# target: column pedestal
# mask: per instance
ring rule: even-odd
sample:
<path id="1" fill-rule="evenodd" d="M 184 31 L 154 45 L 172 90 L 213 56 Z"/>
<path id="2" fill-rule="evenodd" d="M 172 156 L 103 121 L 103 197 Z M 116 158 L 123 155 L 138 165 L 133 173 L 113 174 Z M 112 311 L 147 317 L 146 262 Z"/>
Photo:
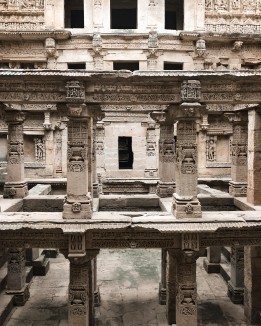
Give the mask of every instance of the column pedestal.
<path id="1" fill-rule="evenodd" d="M 205 269 L 207 273 L 219 273 L 220 271 L 221 252 L 221 247 L 211 247 L 207 248 L 207 258 L 204 259 L 203 263 L 204 269 Z"/>
<path id="2" fill-rule="evenodd" d="M 15 304 L 20 306 L 24 305 L 30 296 L 29 291 L 28 284 L 26 284 L 26 280 L 25 257 L 25 252 L 24 248 L 10 248 L 8 252 L 8 268 L 7 277 L 6 294 L 14 295 Z"/>

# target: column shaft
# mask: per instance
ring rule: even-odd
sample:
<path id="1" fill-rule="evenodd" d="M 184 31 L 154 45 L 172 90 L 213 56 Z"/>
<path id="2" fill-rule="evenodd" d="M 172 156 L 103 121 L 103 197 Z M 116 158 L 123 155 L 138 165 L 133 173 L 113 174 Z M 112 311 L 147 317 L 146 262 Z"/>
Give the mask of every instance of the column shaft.
<path id="1" fill-rule="evenodd" d="M 174 251 L 172 250 L 168 250 L 167 259 L 167 263 L 166 284 L 166 306 L 167 320 L 169 325 L 176 324 L 176 307 L 177 285 L 177 258 Z"/>
<path id="2" fill-rule="evenodd" d="M 25 119 L 25 115 L 19 111 L 6 111 L 6 121 L 8 124 L 8 155 L 7 176 L 4 188 L 4 198 L 22 198 L 26 196 L 28 192 L 27 184 L 24 179 L 24 154 L 23 131 L 23 123 Z"/>
<path id="3" fill-rule="evenodd" d="M 235 246 L 231 247 L 231 277 L 229 282 L 228 283 L 228 295 L 233 303 L 235 303 L 242 304 L 244 300 L 244 247 L 233 247 Z"/>
<path id="4" fill-rule="evenodd" d="M 196 272 L 196 259 L 194 255 L 190 256 L 181 253 L 177 266 L 177 294 L 176 317 L 176 326 L 197 326 L 197 295 Z"/>

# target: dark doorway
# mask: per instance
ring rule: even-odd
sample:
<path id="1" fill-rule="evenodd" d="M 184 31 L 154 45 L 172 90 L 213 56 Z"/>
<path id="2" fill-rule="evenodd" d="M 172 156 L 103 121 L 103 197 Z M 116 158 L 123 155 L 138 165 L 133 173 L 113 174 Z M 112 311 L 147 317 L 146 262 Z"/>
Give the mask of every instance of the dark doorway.
<path id="1" fill-rule="evenodd" d="M 132 137 L 118 137 L 118 151 L 119 165 L 119 169 L 133 169 L 133 161 L 132 142 Z"/>
<path id="2" fill-rule="evenodd" d="M 164 62 L 164 70 L 183 70 L 183 64 L 181 63 L 176 63 Z"/>
<path id="3" fill-rule="evenodd" d="M 165 29 L 172 30 L 183 30 L 183 19 L 184 13 L 183 4 L 183 0 L 165 0 Z"/>
<path id="4" fill-rule="evenodd" d="M 84 9 L 83 0 L 65 0 L 65 28 L 84 28 Z"/>
<path id="5" fill-rule="evenodd" d="M 111 29 L 137 29 L 137 0 L 124 0 L 126 1 L 118 0 L 112 0 L 110 1 L 111 9 Z"/>
<path id="6" fill-rule="evenodd" d="M 113 70 L 120 70 L 125 69 L 123 70 L 128 70 L 132 71 L 139 70 L 139 61 L 117 61 L 113 62 Z"/>

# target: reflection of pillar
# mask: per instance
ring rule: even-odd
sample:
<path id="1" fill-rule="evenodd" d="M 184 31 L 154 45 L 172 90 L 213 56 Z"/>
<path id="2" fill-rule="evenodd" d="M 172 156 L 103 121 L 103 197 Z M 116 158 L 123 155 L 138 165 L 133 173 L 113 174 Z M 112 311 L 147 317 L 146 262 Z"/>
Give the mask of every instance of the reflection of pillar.
<path id="1" fill-rule="evenodd" d="M 173 195 L 175 188 L 175 154 L 174 131 L 174 125 L 173 124 L 169 125 L 160 125 L 159 158 L 159 173 L 160 181 L 157 190 L 157 194 L 161 197 L 170 197 Z"/>
<path id="2" fill-rule="evenodd" d="M 166 278 L 167 260 L 167 253 L 166 249 L 162 249 L 161 252 L 161 281 L 159 285 L 159 302 L 161 305 L 165 305 L 166 303 Z"/>
<path id="3" fill-rule="evenodd" d="M 248 174 L 247 201 L 250 203 L 256 205 L 261 205 L 261 168 L 260 170 L 261 144 L 260 140 L 261 138 L 261 116 L 260 111 L 256 110 L 250 110 L 248 114 L 248 170 Z"/>
<path id="4" fill-rule="evenodd" d="M 177 287 L 176 289 L 177 281 L 177 252 L 174 250 L 168 250 L 167 259 L 167 263 L 166 284 L 166 309 L 168 325 L 176 324 L 176 305 Z"/>
<path id="5" fill-rule="evenodd" d="M 183 253 L 179 257 L 177 267 L 177 293 L 176 316 L 176 326 L 197 326 L 197 295 L 196 272 L 196 262 L 197 256 Z"/>
<path id="6" fill-rule="evenodd" d="M 242 304 L 244 300 L 244 247 L 233 247 L 235 246 L 231 247 L 231 277 L 229 281 L 228 282 L 228 295 L 233 303 L 235 303 Z"/>
<path id="7" fill-rule="evenodd" d="M 8 157 L 7 174 L 6 181 L 4 187 L 4 198 L 21 198 L 25 197 L 28 193 L 27 183 L 24 180 L 24 154 L 23 131 L 23 123 L 25 119 L 24 113 L 19 111 L 6 111 L 6 121 L 8 124 Z"/>
<path id="8" fill-rule="evenodd" d="M 248 171 L 247 166 L 247 143 L 248 139 L 247 128 L 247 112 L 242 112 L 240 113 L 225 113 L 226 116 L 233 125 L 233 139 L 231 145 L 231 157 L 232 161 L 231 168 L 231 177 L 232 181 L 230 181 L 229 186 L 229 191 L 230 195 L 237 197 L 238 196 L 246 196 L 247 192 L 247 175 Z"/>
<path id="9" fill-rule="evenodd" d="M 207 258 L 204 259 L 203 264 L 204 267 L 207 273 L 219 273 L 220 271 L 221 253 L 221 247 L 213 246 L 207 248 Z"/>
<path id="10" fill-rule="evenodd" d="M 29 292 L 28 285 L 26 284 L 26 280 L 25 257 L 25 252 L 24 248 L 10 248 L 8 252 L 8 265 L 6 293 L 9 294 L 14 295 L 16 305 L 24 305 L 27 300 L 28 300 L 29 296 Z"/>
<path id="11" fill-rule="evenodd" d="M 244 283 L 245 286 L 244 291 L 244 311 L 247 318 L 248 324 L 253 325 L 260 325 L 261 297 L 261 267 L 260 263 L 261 257 L 261 246 L 253 246 L 251 247 L 249 246 L 244 248 L 244 258 L 245 256 L 244 265 L 245 272 Z"/>
<path id="12" fill-rule="evenodd" d="M 64 205 L 63 217 L 73 219 L 85 219 L 91 218 L 92 212 L 91 196 L 88 190 L 88 126 L 89 114 L 85 105 L 77 104 L 68 104 L 68 118 L 69 116 L 68 126 L 67 173 L 67 195 L 66 202 Z"/>

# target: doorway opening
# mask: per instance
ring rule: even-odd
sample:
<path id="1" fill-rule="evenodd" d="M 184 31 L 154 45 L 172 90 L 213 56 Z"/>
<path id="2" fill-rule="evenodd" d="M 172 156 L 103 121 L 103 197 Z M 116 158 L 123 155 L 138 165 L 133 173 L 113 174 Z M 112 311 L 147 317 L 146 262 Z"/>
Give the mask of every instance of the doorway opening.
<path id="1" fill-rule="evenodd" d="M 114 61 L 113 64 L 113 70 L 127 70 L 134 71 L 139 70 L 139 61 Z"/>
<path id="2" fill-rule="evenodd" d="M 164 62 L 164 70 L 183 70 L 183 65 L 184 64 L 180 63 Z"/>
<path id="3" fill-rule="evenodd" d="M 118 137 L 118 153 L 119 169 L 133 169 L 133 160 L 132 141 L 132 137 Z"/>

